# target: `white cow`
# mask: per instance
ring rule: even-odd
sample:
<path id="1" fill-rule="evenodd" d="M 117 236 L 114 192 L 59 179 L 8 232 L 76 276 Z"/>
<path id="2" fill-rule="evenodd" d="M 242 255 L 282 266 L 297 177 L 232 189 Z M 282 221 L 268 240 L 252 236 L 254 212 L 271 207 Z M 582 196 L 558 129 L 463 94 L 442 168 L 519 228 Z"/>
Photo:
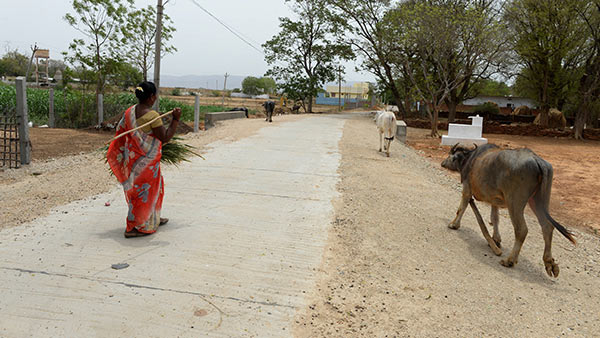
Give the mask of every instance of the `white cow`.
<path id="1" fill-rule="evenodd" d="M 392 140 L 393 141 L 396 134 L 397 126 L 397 122 L 395 114 L 393 112 L 385 111 L 378 114 L 376 121 L 377 128 L 379 132 L 380 136 L 380 145 L 379 152 L 382 152 L 382 144 L 383 146 L 383 152 L 384 150 L 389 158 L 389 152 Z"/>
<path id="2" fill-rule="evenodd" d="M 381 114 L 385 112 L 386 111 L 381 110 L 383 111 L 378 111 L 374 112 L 374 118 L 373 120 L 376 124 L 377 120 Z"/>

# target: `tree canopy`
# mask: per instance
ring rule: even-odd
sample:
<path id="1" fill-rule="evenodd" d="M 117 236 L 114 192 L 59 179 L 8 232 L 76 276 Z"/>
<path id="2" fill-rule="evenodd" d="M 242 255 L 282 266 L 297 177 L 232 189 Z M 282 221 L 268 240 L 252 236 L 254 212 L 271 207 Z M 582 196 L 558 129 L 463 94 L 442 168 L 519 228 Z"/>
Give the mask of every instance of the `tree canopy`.
<path id="1" fill-rule="evenodd" d="M 266 77 L 256 78 L 258 77 L 249 76 L 244 79 L 242 83 L 242 92 L 249 95 L 271 94 L 275 93 L 277 87 L 276 82 L 272 78 Z"/>
<path id="2" fill-rule="evenodd" d="M 350 58 L 353 53 L 349 46 L 337 40 L 336 36 L 342 35 L 342 23 L 341 18 L 334 14 L 324 0 L 287 0 L 298 19 L 280 18 L 280 32 L 264 44 L 265 58 L 270 67 L 267 76 L 271 76 L 279 83 L 283 93 L 293 100 L 301 100 L 307 104 L 306 111 L 312 112 L 312 99 L 318 94 L 318 90 L 326 83 L 336 79 L 340 62 Z"/>

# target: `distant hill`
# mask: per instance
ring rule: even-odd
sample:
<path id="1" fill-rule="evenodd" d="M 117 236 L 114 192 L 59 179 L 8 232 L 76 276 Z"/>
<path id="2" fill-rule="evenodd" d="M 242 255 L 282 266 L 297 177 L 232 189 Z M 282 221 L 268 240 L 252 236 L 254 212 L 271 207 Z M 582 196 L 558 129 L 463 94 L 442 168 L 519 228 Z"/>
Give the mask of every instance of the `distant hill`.
<path id="1" fill-rule="evenodd" d="M 162 75 L 161 82 L 161 86 L 168 87 L 200 88 L 211 89 L 216 89 L 223 90 L 224 75 L 188 75 L 182 76 Z M 241 88 L 243 79 L 247 76 L 230 75 L 227 80 L 227 89 Z"/>
<path id="2" fill-rule="evenodd" d="M 200 88 L 209 89 L 217 89 L 222 90 L 223 88 L 224 75 L 187 75 L 181 76 L 163 75 L 161 79 L 161 86 L 166 87 Z M 227 80 L 227 89 L 242 88 L 242 82 L 246 76 L 230 75 Z M 342 84 L 345 86 L 350 86 L 359 81 L 346 81 Z M 337 82 L 327 83 L 326 85 L 337 85 Z M 218 80 L 218 88 L 216 87 Z"/>

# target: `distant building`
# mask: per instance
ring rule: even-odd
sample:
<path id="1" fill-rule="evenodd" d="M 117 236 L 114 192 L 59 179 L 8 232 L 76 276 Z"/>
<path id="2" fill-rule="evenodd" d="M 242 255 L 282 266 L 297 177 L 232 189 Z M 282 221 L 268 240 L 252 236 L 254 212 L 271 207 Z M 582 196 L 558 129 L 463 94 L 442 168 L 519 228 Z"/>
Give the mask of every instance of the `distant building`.
<path id="1" fill-rule="evenodd" d="M 472 106 L 477 106 L 483 104 L 487 102 L 492 102 L 497 104 L 501 108 L 509 108 L 514 109 L 521 106 L 526 106 L 532 109 L 536 109 L 538 105 L 535 101 L 528 98 L 521 97 L 505 96 L 479 96 L 474 98 L 466 100 L 462 102 L 463 105 Z"/>
<path id="2" fill-rule="evenodd" d="M 368 82 L 358 82 L 350 86 L 341 86 L 341 97 L 345 99 L 349 99 L 368 100 L 369 94 L 370 86 Z M 339 86 L 330 85 L 332 86 L 327 86 L 326 91 L 325 97 L 330 98 L 338 98 L 340 91 Z"/>

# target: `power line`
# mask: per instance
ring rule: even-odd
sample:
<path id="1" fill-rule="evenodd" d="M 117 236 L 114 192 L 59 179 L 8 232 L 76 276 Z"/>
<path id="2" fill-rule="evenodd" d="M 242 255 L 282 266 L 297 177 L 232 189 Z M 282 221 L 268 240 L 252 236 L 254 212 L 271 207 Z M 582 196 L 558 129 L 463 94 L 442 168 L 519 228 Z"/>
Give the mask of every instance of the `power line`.
<path id="1" fill-rule="evenodd" d="M 239 34 L 236 30 L 225 23 L 202 6 L 195 0 L 189 0 L 195 5 L 214 19 L 233 34 L 249 46 L 260 53 L 264 55 L 265 53 L 260 49 L 255 46 L 242 36 L 243 35 L 240 31 Z"/>

